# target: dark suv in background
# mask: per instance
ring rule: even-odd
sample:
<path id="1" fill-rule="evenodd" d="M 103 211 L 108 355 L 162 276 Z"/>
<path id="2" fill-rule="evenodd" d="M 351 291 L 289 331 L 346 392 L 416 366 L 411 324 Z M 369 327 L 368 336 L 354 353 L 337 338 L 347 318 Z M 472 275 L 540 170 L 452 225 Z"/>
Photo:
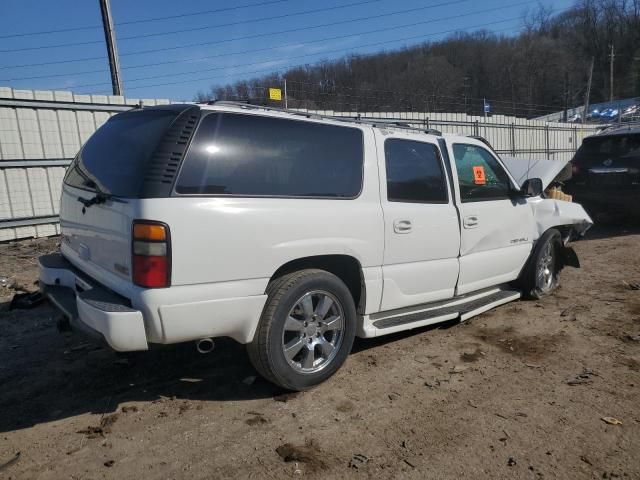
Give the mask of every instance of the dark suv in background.
<path id="1" fill-rule="evenodd" d="M 566 184 L 566 191 L 574 196 L 576 201 L 582 204 L 592 215 L 598 213 L 634 215 L 640 214 L 637 204 L 640 200 L 640 123 L 633 125 L 629 124 L 610 127 L 594 135 L 585 138 L 572 160 L 572 177 Z"/>

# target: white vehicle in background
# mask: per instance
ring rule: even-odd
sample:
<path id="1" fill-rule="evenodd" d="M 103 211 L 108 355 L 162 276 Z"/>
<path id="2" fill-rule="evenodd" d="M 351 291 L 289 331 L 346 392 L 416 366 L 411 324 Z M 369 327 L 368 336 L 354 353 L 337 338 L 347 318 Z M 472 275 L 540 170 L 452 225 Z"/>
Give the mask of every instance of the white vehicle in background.
<path id="1" fill-rule="evenodd" d="M 87 141 L 66 173 L 61 202 L 61 253 L 40 257 L 40 288 L 68 319 L 71 327 L 101 338 L 117 351 L 147 350 L 150 345 L 197 341 L 201 351 L 212 349 L 214 337 L 228 336 L 247 346 L 252 363 L 265 378 L 287 389 L 302 390 L 318 384 L 335 373 L 348 356 L 355 336 L 369 338 L 458 318 L 462 320 L 523 296 L 538 298 L 555 290 L 561 267 L 578 262 L 566 243 L 588 230 L 592 220 L 578 204 L 543 198 L 543 181 L 533 177 L 519 185 L 500 160 L 482 141 L 464 136 L 451 136 L 393 125 L 381 125 L 217 101 L 209 105 L 176 105 L 137 109 L 112 117 Z"/>

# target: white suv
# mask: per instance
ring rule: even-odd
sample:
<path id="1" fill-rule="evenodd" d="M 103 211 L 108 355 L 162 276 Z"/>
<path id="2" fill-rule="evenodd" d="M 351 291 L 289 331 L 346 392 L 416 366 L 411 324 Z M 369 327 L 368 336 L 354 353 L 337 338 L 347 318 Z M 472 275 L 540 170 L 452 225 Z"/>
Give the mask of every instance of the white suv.
<path id="1" fill-rule="evenodd" d="M 60 214 L 62 234 L 61 253 L 40 257 L 40 288 L 65 315 L 72 327 L 101 338 L 117 351 L 147 350 L 150 345 L 197 341 L 201 351 L 212 349 L 214 337 L 228 336 L 247 346 L 252 362 L 264 378 L 294 391 L 309 388 L 333 375 L 349 354 L 355 335 L 368 338 L 458 318 L 463 320 L 524 295 L 538 297 L 554 290 L 561 266 L 578 262 L 566 242 L 585 232 L 592 222 L 579 204 L 543 198 L 541 179 L 529 179 L 520 187 L 497 155 L 480 140 L 390 125 L 337 119 L 219 101 L 208 105 L 177 105 L 137 109 L 111 117 L 85 144 L 65 175 Z"/>

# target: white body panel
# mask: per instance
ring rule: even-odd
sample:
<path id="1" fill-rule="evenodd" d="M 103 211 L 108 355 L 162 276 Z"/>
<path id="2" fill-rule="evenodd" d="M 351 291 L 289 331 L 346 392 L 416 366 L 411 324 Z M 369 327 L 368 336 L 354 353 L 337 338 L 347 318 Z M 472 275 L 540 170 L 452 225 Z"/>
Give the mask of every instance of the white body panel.
<path id="1" fill-rule="evenodd" d="M 484 144 L 478 140 L 466 138 L 451 138 L 448 144 L 460 217 L 461 238 L 460 249 L 460 274 L 456 290 L 456 294 L 464 294 L 487 287 L 511 281 L 517 278 L 531 251 L 533 243 L 533 213 L 527 198 L 474 201 L 462 203 L 460 193 L 453 149 L 453 145 L 457 143 L 476 145 L 491 154 Z M 510 177 L 514 187 L 518 184 Z"/>
<path id="2" fill-rule="evenodd" d="M 462 294 L 516 279 L 531 251 L 533 242 L 532 234 L 533 212 L 527 203 L 517 203 L 510 200 L 496 200 L 498 201 L 477 202 L 461 204 L 459 208 L 462 220 L 460 259 L 460 277 L 458 281 L 457 293 Z M 476 225 L 472 227 L 465 226 L 465 218 L 474 217 Z"/>
<path id="3" fill-rule="evenodd" d="M 77 197 L 91 198 L 91 193 L 67 187 L 62 197 L 61 222 L 63 238 L 61 250 L 65 258 L 99 285 L 104 286 L 126 299 L 135 313 L 130 313 L 132 338 L 123 341 L 122 330 L 127 324 L 120 316 L 78 303 L 80 320 L 106 337 L 115 332 L 112 345 L 117 349 L 145 349 L 147 343 L 170 343 L 227 335 L 244 344 L 252 340 L 267 298 L 265 292 L 272 275 L 284 264 L 303 258 L 325 255 L 346 255 L 359 262 L 365 301 L 360 310 L 358 334 L 367 337 L 389 333 L 452 318 L 450 314 L 381 330 L 375 328 L 370 315 L 447 299 L 510 281 L 518 276 L 537 238 L 547 229 L 559 225 L 572 225 L 582 234 L 592 222 L 579 205 L 539 198 L 461 203 L 453 154 L 449 152 L 451 172 L 447 174 L 448 203 L 432 204 L 389 202 L 387 198 L 383 139 L 402 138 L 438 145 L 438 137 L 391 128 L 379 129 L 369 125 L 356 125 L 364 135 L 363 187 L 356 199 L 271 198 L 205 195 L 174 195 L 167 198 L 110 200 L 84 209 Z M 145 290 L 131 282 L 131 228 L 134 219 L 159 220 L 169 226 L 171 237 L 171 287 Z M 42 268 L 42 284 L 54 285 L 56 279 L 64 278 L 62 285 L 74 288 L 74 272 Z M 288 113 L 242 110 L 245 115 L 256 114 L 342 125 L 339 121 L 303 118 Z M 483 144 L 466 137 L 445 137 L 448 145 L 458 142 Z M 201 107 L 207 110 L 242 111 L 237 107 L 223 106 Z M 397 231 L 396 222 L 409 220 L 410 231 Z M 465 226 L 466 217 L 475 217 L 475 226 Z"/>
<path id="4" fill-rule="evenodd" d="M 379 161 L 380 194 L 384 215 L 384 230 L 385 248 L 383 266 L 384 288 L 380 310 L 384 311 L 453 297 L 458 276 L 459 230 L 458 217 L 452 193 L 447 182 L 448 203 L 440 204 L 397 202 L 389 201 L 387 196 L 385 160 L 383 156 Z M 415 135 L 398 132 L 384 133 L 378 130 L 376 134 L 377 152 L 384 152 L 384 141 L 388 139 L 399 139 L 416 140 Z M 437 142 L 421 138 L 422 142 L 431 144 L 437 148 Z"/>

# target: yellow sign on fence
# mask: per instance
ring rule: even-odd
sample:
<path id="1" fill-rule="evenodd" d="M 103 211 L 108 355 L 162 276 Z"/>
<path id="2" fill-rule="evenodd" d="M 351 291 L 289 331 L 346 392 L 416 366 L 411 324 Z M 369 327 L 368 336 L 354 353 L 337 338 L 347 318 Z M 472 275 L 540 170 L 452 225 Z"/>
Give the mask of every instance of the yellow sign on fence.
<path id="1" fill-rule="evenodd" d="M 270 100 L 274 100 L 281 101 L 282 99 L 282 94 L 281 89 L 277 88 L 269 88 L 269 98 Z"/>

